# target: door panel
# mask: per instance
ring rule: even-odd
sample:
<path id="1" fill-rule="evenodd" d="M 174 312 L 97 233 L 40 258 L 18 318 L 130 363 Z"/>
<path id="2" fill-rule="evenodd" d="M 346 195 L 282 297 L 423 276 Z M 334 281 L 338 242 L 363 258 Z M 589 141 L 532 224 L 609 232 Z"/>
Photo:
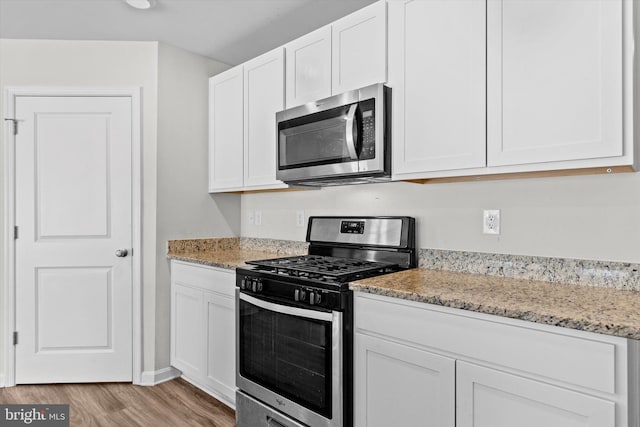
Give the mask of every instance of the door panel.
<path id="1" fill-rule="evenodd" d="M 235 328 L 229 326 L 235 325 L 235 298 L 206 292 L 204 296 L 207 309 L 207 358 L 206 362 L 207 380 L 219 391 L 232 401 L 235 399 L 235 353 Z"/>
<path id="2" fill-rule="evenodd" d="M 485 166 L 486 148 L 486 3 L 475 0 L 452 0 L 412 1 L 389 2 L 389 83 L 393 89 L 393 174 L 418 173 Z"/>
<path id="3" fill-rule="evenodd" d="M 241 189 L 243 185 L 243 89 L 243 67 L 240 65 L 215 76 L 210 79 L 209 88 L 209 192 L 234 189 Z"/>
<path id="4" fill-rule="evenodd" d="M 377 83 L 382 83 L 386 81 L 386 2 L 376 2 L 349 15 L 333 23 L 332 28 L 332 94 L 338 94 Z"/>
<path id="5" fill-rule="evenodd" d="M 16 222 L 21 231 L 16 243 L 16 322 L 19 340 L 16 350 L 16 383 L 132 381 L 132 257 L 115 257 L 115 251 L 121 247 L 130 250 L 132 243 L 132 180 L 131 157 L 132 131 L 132 106 L 130 97 L 23 97 L 16 97 L 16 115 L 20 122 L 20 131 L 16 138 Z"/>
<path id="6" fill-rule="evenodd" d="M 488 4 L 487 26 L 488 90 L 488 166 L 494 166 L 618 156 L 623 155 L 623 96 L 623 14 L 621 0 L 565 0 L 561 1 L 513 0 L 490 0 Z"/>
<path id="7" fill-rule="evenodd" d="M 331 96 L 331 26 L 325 26 L 285 45 L 286 57 L 286 108 L 290 108 L 295 106 L 325 98 Z"/>
<path id="8" fill-rule="evenodd" d="M 280 48 L 244 63 L 244 188 L 266 186 L 273 188 L 286 186 L 276 179 L 276 128 L 275 113 L 284 109 L 284 49 Z"/>
<path id="9" fill-rule="evenodd" d="M 400 344 L 356 332 L 354 361 L 355 425 L 359 427 L 392 426 L 453 427 L 455 423 L 455 360 Z"/>
<path id="10" fill-rule="evenodd" d="M 92 268 L 37 268 L 36 291 L 36 315 L 37 319 L 36 348 L 40 351 L 48 351 L 73 350 L 77 351 L 103 349 L 112 349 L 111 335 L 113 330 L 112 317 L 109 308 L 113 302 L 111 274 L 111 268 L 94 267 Z M 85 301 L 85 304 L 77 304 L 77 300 Z M 78 322 L 79 318 L 87 321 Z M 71 294 L 75 298 L 68 298 Z"/>
<path id="11" fill-rule="evenodd" d="M 536 427 L 540 426 L 555 427 L 615 427 L 615 403 L 591 396 L 540 382 L 468 363 L 456 361 L 457 398 L 456 415 L 457 425 L 461 427 Z"/>

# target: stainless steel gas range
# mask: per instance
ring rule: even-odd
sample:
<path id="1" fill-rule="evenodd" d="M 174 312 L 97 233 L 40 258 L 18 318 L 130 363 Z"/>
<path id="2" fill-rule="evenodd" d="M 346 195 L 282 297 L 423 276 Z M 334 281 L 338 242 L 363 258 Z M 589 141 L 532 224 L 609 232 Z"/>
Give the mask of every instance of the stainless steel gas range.
<path id="1" fill-rule="evenodd" d="M 237 427 L 272 426 L 348 427 L 353 425 L 352 387 L 353 325 L 352 294 L 347 284 L 352 281 L 416 267 L 415 220 L 409 217 L 310 217 L 307 230 L 308 255 L 248 262 L 252 267 L 236 269 L 236 295 L 237 392 L 236 407 Z"/>

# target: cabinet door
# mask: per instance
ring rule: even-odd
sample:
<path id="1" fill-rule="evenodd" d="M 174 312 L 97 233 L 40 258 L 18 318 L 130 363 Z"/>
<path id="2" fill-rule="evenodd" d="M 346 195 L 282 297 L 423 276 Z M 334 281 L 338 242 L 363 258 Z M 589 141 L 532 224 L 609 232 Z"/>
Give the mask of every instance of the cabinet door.
<path id="1" fill-rule="evenodd" d="M 457 361 L 457 426 L 462 427 L 540 427 L 615 427 L 615 403 L 580 393 L 468 363 Z"/>
<path id="2" fill-rule="evenodd" d="M 293 41 L 285 45 L 286 57 L 286 108 L 290 108 L 295 106 L 325 98 L 331 96 L 331 26 L 326 26 Z"/>
<path id="3" fill-rule="evenodd" d="M 332 93 L 337 94 L 372 84 L 386 82 L 386 2 L 382 0 L 351 14 L 337 21 L 332 24 Z"/>
<path id="4" fill-rule="evenodd" d="M 256 187 L 260 188 L 284 186 L 281 182 L 276 180 L 276 122 L 275 113 L 284 109 L 284 48 L 279 48 L 245 63 L 244 68 L 244 182 L 245 188 Z"/>
<path id="5" fill-rule="evenodd" d="M 623 27 L 622 0 L 574 0 L 552 1 L 526 0 L 489 0 L 487 21 L 488 29 L 488 165 L 493 166 L 618 156 L 623 154 L 622 94 L 623 58 Z"/>
<path id="6" fill-rule="evenodd" d="M 204 340 L 203 292 L 193 288 L 173 283 L 171 299 L 171 365 L 182 371 L 185 375 L 200 379 L 204 374 Z"/>
<path id="7" fill-rule="evenodd" d="M 206 308 L 206 334 L 207 338 L 206 373 L 206 379 L 210 386 L 227 398 L 231 402 L 235 401 L 235 300 L 230 296 L 205 292 L 204 297 Z"/>
<path id="8" fill-rule="evenodd" d="M 212 77 L 209 82 L 209 192 L 228 190 L 241 189 L 243 185 L 243 67 L 239 66 Z"/>
<path id="9" fill-rule="evenodd" d="M 486 148 L 486 103 L 485 92 L 486 62 L 485 58 L 486 38 L 485 34 L 486 2 L 473 0 L 404 0 L 389 2 L 389 84 L 392 88 L 393 110 L 393 174 L 417 174 L 434 171 L 480 167 L 485 166 Z"/>
<path id="10" fill-rule="evenodd" d="M 355 425 L 362 427 L 410 426 L 439 427 L 453 427 L 455 423 L 455 361 L 451 359 L 378 338 L 356 333 L 355 337 L 354 366 Z"/>

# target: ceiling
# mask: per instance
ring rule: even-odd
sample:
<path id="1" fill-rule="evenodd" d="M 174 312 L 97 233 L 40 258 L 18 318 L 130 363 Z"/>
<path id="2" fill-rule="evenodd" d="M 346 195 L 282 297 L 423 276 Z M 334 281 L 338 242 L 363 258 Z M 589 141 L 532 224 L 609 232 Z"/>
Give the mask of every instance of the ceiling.
<path id="1" fill-rule="evenodd" d="M 120 0 L 0 0 L 0 38 L 23 39 L 92 40 L 160 41 L 234 66 L 374 2 L 376 0 L 157 0 L 155 7 L 145 11 L 132 8 Z"/>

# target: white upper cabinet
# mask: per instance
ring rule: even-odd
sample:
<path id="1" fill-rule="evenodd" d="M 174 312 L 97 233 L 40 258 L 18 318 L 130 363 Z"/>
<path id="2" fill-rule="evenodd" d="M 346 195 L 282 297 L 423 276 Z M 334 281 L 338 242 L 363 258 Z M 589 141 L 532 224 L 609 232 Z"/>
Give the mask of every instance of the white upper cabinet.
<path id="1" fill-rule="evenodd" d="M 243 67 L 238 66 L 212 77 L 209 81 L 209 192 L 236 190 L 242 189 L 243 183 Z"/>
<path id="2" fill-rule="evenodd" d="M 326 26 L 297 39 L 285 45 L 286 57 L 286 108 L 292 107 L 331 96 L 331 26 Z"/>
<path id="3" fill-rule="evenodd" d="M 619 156 L 623 154 L 623 0 L 564 0 L 560 1 L 522 0 L 489 0 L 487 17 L 488 57 L 488 166 L 523 164 Z"/>
<path id="4" fill-rule="evenodd" d="M 332 23 L 332 93 L 337 94 L 369 85 L 386 81 L 386 1 L 379 1 Z"/>
<path id="5" fill-rule="evenodd" d="M 484 167 L 486 155 L 486 101 L 485 90 L 486 68 L 486 2 L 474 0 L 393 0 L 388 3 L 389 35 L 389 84 L 392 89 L 393 114 L 392 137 L 394 177 L 399 179 L 417 177 L 425 172 Z"/>
<path id="6" fill-rule="evenodd" d="M 244 189 L 270 187 L 286 186 L 276 179 L 276 126 L 275 113 L 284 109 L 284 48 L 280 48 L 260 56 L 244 64 Z"/>

